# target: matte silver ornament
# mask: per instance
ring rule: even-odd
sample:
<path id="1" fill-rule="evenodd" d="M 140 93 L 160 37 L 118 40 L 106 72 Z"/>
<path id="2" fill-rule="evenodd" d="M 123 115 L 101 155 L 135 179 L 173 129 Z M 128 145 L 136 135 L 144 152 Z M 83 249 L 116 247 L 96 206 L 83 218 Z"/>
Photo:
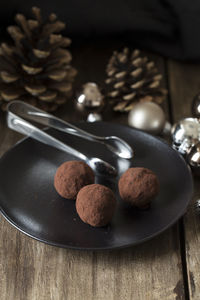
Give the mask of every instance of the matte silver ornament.
<path id="1" fill-rule="evenodd" d="M 177 123 L 173 125 L 171 133 L 172 133 L 173 145 L 172 143 L 173 148 L 177 150 L 182 154 L 187 154 L 191 147 L 195 145 L 200 139 L 200 121 L 196 118 L 186 118 L 181 120 Z"/>
<path id="2" fill-rule="evenodd" d="M 129 125 L 138 129 L 146 131 L 153 134 L 159 134 L 164 131 L 163 130 L 165 126 L 166 122 L 165 115 L 161 107 L 155 103 L 151 102 L 145 102 L 141 103 L 137 103 L 130 112 L 128 116 L 128 121 Z"/>
<path id="3" fill-rule="evenodd" d="M 77 98 L 77 104 L 80 108 L 80 106 L 90 108 L 95 108 L 100 107 L 103 103 L 103 97 L 97 84 L 93 82 L 89 82 L 85 84 L 84 84 L 82 89 L 80 93 Z"/>
<path id="4" fill-rule="evenodd" d="M 102 119 L 101 115 L 97 113 L 90 113 L 87 118 L 87 121 L 90 122 L 95 122 L 103 120 Z"/>

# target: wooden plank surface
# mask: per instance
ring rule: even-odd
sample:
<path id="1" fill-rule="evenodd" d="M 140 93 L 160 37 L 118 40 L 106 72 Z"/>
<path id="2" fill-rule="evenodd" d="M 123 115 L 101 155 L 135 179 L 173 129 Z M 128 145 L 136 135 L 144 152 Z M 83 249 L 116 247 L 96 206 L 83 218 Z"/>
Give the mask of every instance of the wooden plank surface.
<path id="1" fill-rule="evenodd" d="M 171 229 L 155 239 L 137 247 L 123 250 L 96 253 L 92 252 L 84 252 L 60 249 L 55 247 L 48 246 L 33 240 L 19 232 L 15 229 L 1 217 L 0 231 L 1 245 L 0 249 L 1 261 L 0 270 L 1 278 L 0 287 L 2 300 L 8 300 L 15 299 L 24 300 L 28 299 L 32 300 L 41 299 L 53 300 L 68 299 L 72 300 L 83 299 L 145 299 L 149 300 L 154 299 L 185 299 L 182 281 L 181 268 L 181 262 L 179 252 L 179 244 L 176 231 Z"/>
<path id="2" fill-rule="evenodd" d="M 150 241 L 136 247 L 117 251 L 97 252 L 84 252 L 61 249 L 43 244 L 32 239 L 19 232 L 9 224 L 1 216 L 0 229 L 0 286 L 1 300 L 70 300 L 102 300 L 122 300 L 161 300 L 186 299 L 184 289 L 179 239 L 179 229 L 177 225 Z M 111 53 L 112 48 L 108 43 L 107 47 L 98 44 L 94 47 L 80 48 L 74 52 L 74 61 L 76 65 L 82 67 L 77 81 L 77 86 L 90 80 L 99 81 L 103 78 L 106 61 Z M 5 128 L 5 122 L 1 118 L 0 144 L 0 154 L 4 153 L 20 136 Z M 68 102 L 65 109 L 59 110 L 58 115 L 69 120 L 76 120 L 84 116 L 74 111 Z M 105 115 L 106 120 L 125 123 L 127 117 L 116 115 Z M 160 68 L 164 72 L 162 58 L 156 57 Z"/>
<path id="3" fill-rule="evenodd" d="M 200 65 L 196 64 L 186 64 L 180 63 L 173 61 L 169 61 L 168 66 L 168 70 L 170 90 L 171 100 L 174 120 L 175 122 L 181 119 L 181 118 L 191 116 L 191 103 L 193 98 L 200 90 Z M 197 215 L 194 204 L 200 197 L 200 178 L 196 177 L 194 180 L 194 195 L 188 210 L 184 218 L 185 231 L 186 251 L 187 276 L 189 284 L 189 291 L 190 299 L 194 299 L 196 300 L 200 299 L 200 215 Z"/>

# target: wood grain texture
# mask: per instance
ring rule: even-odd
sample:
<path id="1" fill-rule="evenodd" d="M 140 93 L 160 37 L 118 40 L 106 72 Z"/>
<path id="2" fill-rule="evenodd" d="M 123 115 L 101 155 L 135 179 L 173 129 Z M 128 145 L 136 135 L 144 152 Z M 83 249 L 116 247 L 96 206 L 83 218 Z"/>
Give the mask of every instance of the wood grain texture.
<path id="1" fill-rule="evenodd" d="M 179 238 L 180 233 L 177 225 L 152 240 L 133 248 L 103 252 L 84 252 L 61 249 L 43 244 L 32 239 L 19 232 L 1 217 L 0 226 L 0 300 L 7 300 L 100 300 L 161 300 L 185 299 L 182 271 Z M 74 53 L 75 66 L 79 68 L 79 75 L 77 79 L 77 87 L 85 82 L 93 80 L 99 82 L 103 80 L 105 64 L 113 50 L 121 45 L 117 43 L 110 45 L 109 43 L 101 44 L 81 46 Z M 19 139 L 18 135 L 5 128 L 5 123 L 2 119 L 0 135 L 0 155 L 4 152 Z M 61 117 L 70 121 L 84 118 L 86 113 L 77 113 L 69 102 L 64 109 L 60 109 L 57 114 Z M 104 119 L 126 124 L 127 116 L 105 112 Z M 163 59 L 156 57 L 160 70 L 164 73 Z M 166 102 L 165 109 L 169 107 Z"/>
<path id="2" fill-rule="evenodd" d="M 169 61 L 168 65 L 168 69 L 170 89 L 171 100 L 172 106 L 173 111 L 174 121 L 178 121 L 180 119 L 184 117 L 191 116 L 191 104 L 192 100 L 196 93 L 200 91 L 200 64 L 185 64 L 172 61 Z M 196 177 L 194 180 L 194 195 L 186 214 L 184 218 L 184 222 L 185 226 L 186 253 L 187 273 L 189 285 L 189 291 L 190 299 L 194 299 L 196 300 L 200 299 L 200 216 L 196 214 L 195 210 L 194 205 L 197 199 L 200 199 L 200 178 Z"/>
<path id="3" fill-rule="evenodd" d="M 149 300 L 156 299 L 184 299 L 184 292 L 181 277 L 181 263 L 179 253 L 179 247 L 176 231 L 171 229 L 155 239 L 135 248 L 114 251 L 94 253 L 95 252 L 84 252 L 61 249 L 49 246 L 33 240 L 19 232 L 10 225 L 2 218 L 0 234 L 1 242 L 0 252 L 1 260 L 0 270 L 1 278 L 0 288 L 1 292 L 1 299 L 9 300 L 13 299 L 26 300 L 28 299 L 33 300 L 41 299 L 48 300 L 107 299 L 145 299 Z"/>

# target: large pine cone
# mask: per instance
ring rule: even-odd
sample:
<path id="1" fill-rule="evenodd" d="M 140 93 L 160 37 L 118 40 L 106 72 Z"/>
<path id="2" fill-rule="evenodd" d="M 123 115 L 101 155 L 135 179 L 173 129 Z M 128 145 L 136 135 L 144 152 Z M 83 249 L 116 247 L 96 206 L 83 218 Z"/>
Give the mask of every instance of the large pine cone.
<path id="1" fill-rule="evenodd" d="M 50 14 L 47 20 L 44 22 L 41 17 L 40 9 L 33 6 L 32 11 L 34 19 L 27 20 L 22 14 L 17 14 L 15 18 L 18 26 L 9 26 L 7 29 L 14 42 L 11 46 L 3 42 L 0 47 L 0 103 L 3 110 L 9 101 L 17 99 L 23 100 L 33 105 L 35 105 L 47 111 L 54 111 L 60 105 L 66 102 L 67 98 L 72 94 L 72 82 L 77 72 L 70 64 L 72 57 L 69 51 L 65 49 L 71 43 L 70 39 L 62 36 L 59 32 L 65 28 L 65 24 L 57 19 L 56 14 Z"/>
<path id="2" fill-rule="evenodd" d="M 106 80 L 107 87 L 106 96 L 111 102 L 113 106 L 114 111 L 127 112 L 132 109 L 136 102 L 141 101 L 153 101 L 159 103 L 161 103 L 166 94 L 166 90 L 160 87 L 160 82 L 162 78 L 162 74 L 159 74 L 155 66 L 154 62 L 150 61 L 147 57 L 142 57 L 140 51 L 136 49 L 132 53 L 128 48 L 124 48 L 122 52 L 115 51 L 110 59 L 106 70 L 108 78 Z"/>

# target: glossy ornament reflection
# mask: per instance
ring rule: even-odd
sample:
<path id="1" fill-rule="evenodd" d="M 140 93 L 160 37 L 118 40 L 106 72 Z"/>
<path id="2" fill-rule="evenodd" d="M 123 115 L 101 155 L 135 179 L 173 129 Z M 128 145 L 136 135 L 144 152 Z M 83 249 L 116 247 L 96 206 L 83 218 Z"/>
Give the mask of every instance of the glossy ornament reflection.
<path id="1" fill-rule="evenodd" d="M 198 143 L 191 147 L 191 148 L 188 153 L 187 158 L 188 163 L 189 163 L 192 168 L 192 170 L 196 173 L 194 174 L 200 175 L 200 142 L 198 142 Z"/>
<path id="2" fill-rule="evenodd" d="M 192 115 L 197 118 L 200 118 L 200 93 L 196 95 L 193 100 L 192 105 Z"/>
<path id="3" fill-rule="evenodd" d="M 84 84 L 81 91 L 80 92 L 77 97 L 76 101 L 79 108 L 97 108 L 102 106 L 103 104 L 103 97 L 97 84 L 93 82 L 89 82 L 85 84 Z"/>
<path id="4" fill-rule="evenodd" d="M 101 115 L 97 113 L 90 113 L 87 118 L 87 121 L 90 122 L 95 122 L 103 120 L 102 119 Z"/>
<path id="5" fill-rule="evenodd" d="M 187 154 L 190 148 L 197 143 L 200 139 L 200 123 L 198 119 L 196 118 L 185 118 L 173 125 L 171 133 L 172 133 L 172 137 L 173 141 L 172 147 L 177 150 L 182 154 Z"/>
<path id="6" fill-rule="evenodd" d="M 200 175 L 200 120 L 196 118 L 186 118 L 181 120 L 172 127 L 172 137 L 173 141 L 172 146 L 175 149 L 184 156 L 186 160 L 190 166 L 195 175 Z"/>

